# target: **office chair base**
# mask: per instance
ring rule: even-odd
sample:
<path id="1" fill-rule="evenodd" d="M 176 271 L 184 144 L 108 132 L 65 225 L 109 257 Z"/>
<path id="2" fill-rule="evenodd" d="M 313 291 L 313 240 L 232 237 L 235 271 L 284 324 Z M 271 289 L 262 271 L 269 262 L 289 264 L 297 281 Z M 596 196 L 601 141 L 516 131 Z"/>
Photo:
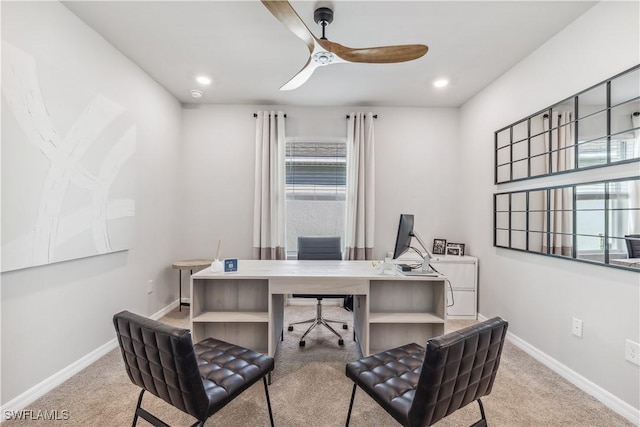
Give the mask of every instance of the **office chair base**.
<path id="1" fill-rule="evenodd" d="M 308 323 L 312 322 L 311 326 L 307 329 L 300 339 L 299 344 L 300 347 L 304 347 L 305 343 L 304 339 L 308 334 L 312 330 L 317 326 L 321 325 L 324 326 L 335 335 L 339 338 L 338 344 L 342 347 L 344 345 L 344 341 L 341 335 L 326 322 L 337 322 L 326 319 L 321 318 L 317 318 L 312 320 L 301 322 L 292 323 L 291 325 L 295 324 Z M 289 330 L 293 330 L 293 326 L 289 326 Z M 337 323 L 342 323 L 341 321 Z"/>
<path id="2" fill-rule="evenodd" d="M 305 343 L 304 339 L 308 333 L 318 325 L 323 325 L 339 338 L 338 342 L 340 346 L 344 346 L 344 341 L 341 335 L 334 329 L 328 323 L 338 323 L 342 324 L 343 329 L 348 329 L 348 325 L 342 321 L 327 319 L 322 316 L 322 308 L 321 301 L 322 300 L 318 299 L 316 317 L 314 318 L 302 321 L 290 323 L 288 327 L 288 331 L 293 331 L 293 325 L 312 323 L 300 339 L 299 344 L 300 347 L 304 347 Z"/>
<path id="3" fill-rule="evenodd" d="M 302 339 L 299 343 L 300 348 L 301 347 L 305 347 L 306 342 L 303 340 Z M 340 346 L 344 346 L 344 341 L 343 339 L 339 339 L 338 343 Z"/>
<path id="4" fill-rule="evenodd" d="M 317 320 L 322 320 L 326 322 L 333 323 L 338 323 L 342 324 L 342 329 L 348 330 L 348 324 L 342 321 L 334 320 L 321 317 L 322 318 L 314 318 L 302 321 L 290 323 L 288 327 L 288 331 L 293 331 L 294 329 L 293 325 L 295 325 L 311 323 L 315 322 Z"/>

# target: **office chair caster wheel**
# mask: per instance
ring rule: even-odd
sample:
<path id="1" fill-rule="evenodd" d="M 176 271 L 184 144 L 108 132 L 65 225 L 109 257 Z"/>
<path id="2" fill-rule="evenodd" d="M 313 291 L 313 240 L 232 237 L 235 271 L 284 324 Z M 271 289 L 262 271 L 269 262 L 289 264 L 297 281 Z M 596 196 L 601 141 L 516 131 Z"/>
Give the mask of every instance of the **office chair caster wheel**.
<path id="1" fill-rule="evenodd" d="M 344 341 L 343 339 L 339 339 L 338 343 L 341 347 L 342 346 L 344 345 Z"/>
<path id="2" fill-rule="evenodd" d="M 299 342 L 299 346 L 301 347 L 305 347 L 305 340 L 304 342 L 303 340 Z"/>
<path id="3" fill-rule="evenodd" d="M 288 331 L 293 331 L 293 326 L 288 326 Z"/>
<path id="4" fill-rule="evenodd" d="M 342 328 L 346 330 L 347 328 L 348 330 L 348 325 L 347 324 L 343 324 Z"/>

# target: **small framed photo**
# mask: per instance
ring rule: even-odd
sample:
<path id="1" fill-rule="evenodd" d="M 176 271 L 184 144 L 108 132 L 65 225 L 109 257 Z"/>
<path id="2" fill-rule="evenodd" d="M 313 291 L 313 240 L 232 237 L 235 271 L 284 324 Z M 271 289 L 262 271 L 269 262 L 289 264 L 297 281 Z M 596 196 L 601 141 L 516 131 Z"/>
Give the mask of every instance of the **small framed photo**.
<path id="1" fill-rule="evenodd" d="M 445 254 L 446 244 L 446 239 L 434 239 L 433 244 L 433 249 L 432 251 L 434 255 L 443 255 Z"/>
<path id="2" fill-rule="evenodd" d="M 447 246 L 446 251 L 446 255 L 460 256 L 460 252 L 459 248 L 455 247 Z"/>
<path id="3" fill-rule="evenodd" d="M 446 246 L 446 255 L 448 255 L 463 256 L 465 251 L 465 244 L 461 243 L 447 243 Z"/>

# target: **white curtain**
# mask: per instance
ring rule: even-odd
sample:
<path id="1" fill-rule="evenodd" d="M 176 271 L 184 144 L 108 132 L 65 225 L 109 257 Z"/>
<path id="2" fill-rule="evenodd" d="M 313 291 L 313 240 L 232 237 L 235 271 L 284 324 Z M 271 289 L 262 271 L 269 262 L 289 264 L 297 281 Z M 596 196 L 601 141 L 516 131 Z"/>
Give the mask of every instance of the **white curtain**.
<path id="1" fill-rule="evenodd" d="M 286 239 L 285 230 L 285 116 L 282 111 L 274 112 L 262 111 L 257 113 L 256 126 L 255 180 L 254 197 L 253 259 L 286 259 L 285 243 Z"/>
<path id="2" fill-rule="evenodd" d="M 632 123 L 634 129 L 633 154 L 633 158 L 640 158 L 640 114 L 636 112 L 631 115 Z M 629 183 L 629 208 L 640 207 L 640 180 L 636 180 Z M 640 211 L 634 210 L 630 210 L 629 215 L 628 228 L 629 234 L 640 234 Z"/>
<path id="3" fill-rule="evenodd" d="M 375 183 L 374 162 L 374 118 L 372 113 L 352 112 L 347 122 L 347 187 L 345 244 L 344 259 L 351 260 L 361 260 L 372 259 L 374 242 Z"/>
<path id="4" fill-rule="evenodd" d="M 545 213 L 543 230 L 550 233 L 550 247 L 548 251 L 546 236 L 542 242 L 542 252 L 567 256 L 572 256 L 573 239 L 572 235 L 573 229 L 573 199 L 571 189 L 565 188 L 547 190 L 550 192 L 549 202 L 545 197 L 545 212 L 551 210 L 550 223 Z M 544 118 L 544 127 L 545 131 L 552 129 L 551 134 L 545 132 L 545 148 L 550 151 L 551 165 L 547 162 L 547 173 L 569 170 L 575 168 L 575 148 L 571 146 L 574 144 L 574 129 L 571 112 L 553 112 L 551 119 Z"/>

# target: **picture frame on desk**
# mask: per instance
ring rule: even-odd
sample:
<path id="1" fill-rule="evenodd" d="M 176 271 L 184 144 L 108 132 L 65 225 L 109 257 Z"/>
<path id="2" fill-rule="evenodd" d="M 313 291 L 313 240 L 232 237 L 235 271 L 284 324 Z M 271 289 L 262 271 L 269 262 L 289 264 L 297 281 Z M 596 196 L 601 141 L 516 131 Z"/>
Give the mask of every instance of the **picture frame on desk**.
<path id="1" fill-rule="evenodd" d="M 439 239 L 435 238 L 433 242 L 433 246 L 432 253 L 435 255 L 443 255 L 445 254 L 446 244 L 446 239 Z"/>
<path id="2" fill-rule="evenodd" d="M 463 243 L 447 243 L 446 246 L 446 255 L 460 256 L 464 256 L 465 248 L 465 244 Z"/>

